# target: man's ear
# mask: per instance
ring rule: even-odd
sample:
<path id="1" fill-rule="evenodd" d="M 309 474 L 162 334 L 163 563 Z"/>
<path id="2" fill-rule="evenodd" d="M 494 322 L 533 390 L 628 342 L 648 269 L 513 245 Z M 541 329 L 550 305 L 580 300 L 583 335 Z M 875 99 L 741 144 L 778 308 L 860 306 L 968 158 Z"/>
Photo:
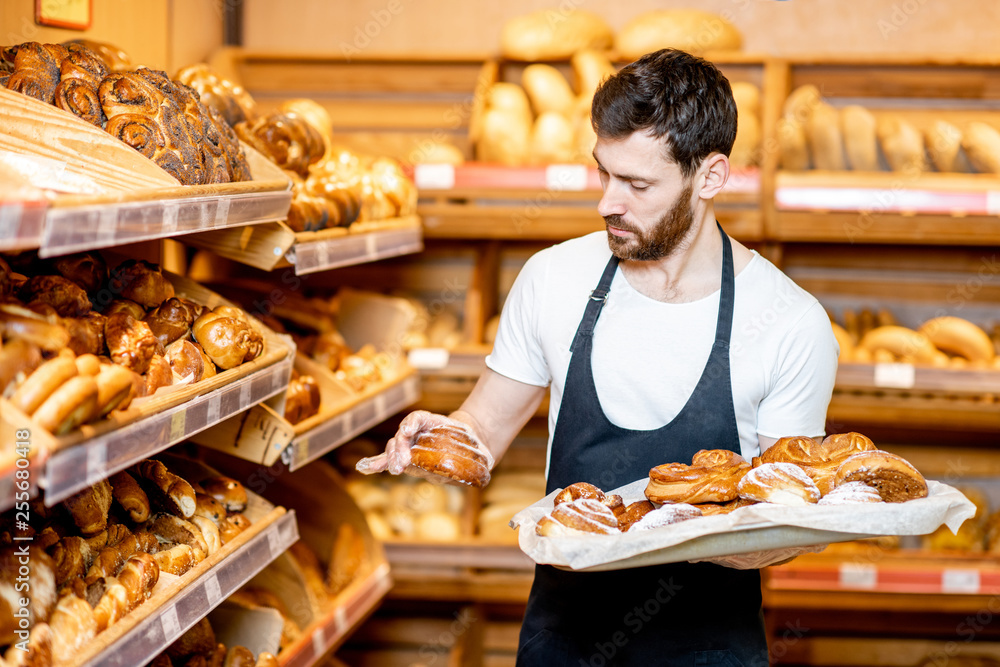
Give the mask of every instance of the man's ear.
<path id="1" fill-rule="evenodd" d="M 697 194 L 699 198 L 709 200 L 717 196 L 727 182 L 730 172 L 730 165 L 728 157 L 720 153 L 712 153 L 704 159 L 699 169 L 701 186 Z"/>

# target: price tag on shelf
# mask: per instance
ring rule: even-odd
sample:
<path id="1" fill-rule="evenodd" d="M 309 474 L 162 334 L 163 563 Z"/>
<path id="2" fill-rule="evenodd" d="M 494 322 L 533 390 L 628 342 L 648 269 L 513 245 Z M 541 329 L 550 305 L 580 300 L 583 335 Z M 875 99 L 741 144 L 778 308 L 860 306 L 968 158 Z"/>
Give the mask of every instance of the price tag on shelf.
<path id="1" fill-rule="evenodd" d="M 181 409 L 172 414 L 170 428 L 170 441 L 175 442 L 185 437 L 186 433 L 186 410 Z"/>
<path id="2" fill-rule="evenodd" d="M 106 442 L 101 442 L 95 445 L 91 445 L 87 446 L 85 479 L 88 485 L 92 485 L 103 479 L 107 476 L 107 446 Z"/>
<path id="3" fill-rule="evenodd" d="M 340 606 L 335 609 L 334 615 L 338 635 L 345 632 L 348 624 L 347 621 L 347 615 L 345 607 Z"/>
<path id="4" fill-rule="evenodd" d="M 0 203 L 0 238 L 8 239 L 16 238 L 20 229 L 23 205 L 17 202 Z"/>
<path id="5" fill-rule="evenodd" d="M 976 594 L 980 592 L 980 574 L 978 570 L 966 569 L 944 569 L 942 573 L 941 588 L 943 593 L 962 594 Z"/>
<path id="6" fill-rule="evenodd" d="M 207 424 L 210 425 L 214 424 L 219 421 L 221 410 L 221 398 L 217 393 L 209 399 L 207 407 Z"/>
<path id="7" fill-rule="evenodd" d="M 1000 191 L 988 191 L 986 194 L 986 211 L 988 215 L 1000 215 Z"/>
<path id="8" fill-rule="evenodd" d="M 267 531 L 267 539 L 272 559 L 277 558 L 284 550 L 280 542 L 278 532 L 275 526 L 271 526 Z"/>
<path id="9" fill-rule="evenodd" d="M 312 636 L 313 658 L 318 659 L 324 655 L 327 649 L 325 634 L 323 627 L 319 626 L 313 631 Z"/>
<path id="10" fill-rule="evenodd" d="M 839 582 L 842 587 L 856 589 L 875 589 L 877 582 L 877 569 L 874 565 L 859 563 L 844 563 L 839 566 Z"/>
<path id="11" fill-rule="evenodd" d="M 216 213 L 213 226 L 217 228 L 225 225 L 228 219 L 230 207 L 230 199 L 221 199 L 217 201 L 216 209 Z"/>
<path id="12" fill-rule="evenodd" d="M 176 607 L 172 604 L 169 604 L 160 611 L 160 621 L 165 641 L 171 642 L 180 635 L 181 630 Z"/>
<path id="13" fill-rule="evenodd" d="M 569 164 L 565 165 L 554 164 L 546 167 L 545 176 L 546 189 L 557 191 L 581 191 L 586 189 L 587 185 L 587 167 L 584 165 Z"/>
<path id="14" fill-rule="evenodd" d="M 221 588 L 215 573 L 209 573 L 205 581 L 205 587 L 206 597 L 209 605 L 213 607 L 221 601 L 222 597 Z"/>
<path id="15" fill-rule="evenodd" d="M 387 411 L 386 398 L 384 393 L 379 393 L 374 396 L 373 399 L 377 418 L 381 421 L 387 417 L 386 412 Z"/>
<path id="16" fill-rule="evenodd" d="M 876 387 L 909 389 L 915 385 L 915 369 L 913 365 L 904 363 L 876 363 L 874 370 L 874 383 Z"/>
<path id="17" fill-rule="evenodd" d="M 408 362 L 415 368 L 421 370 L 439 370 L 444 368 L 448 365 L 450 357 L 449 351 L 445 348 L 412 348 L 408 354 Z"/>
<path id="18" fill-rule="evenodd" d="M 118 210 L 114 207 L 105 207 L 100 210 L 97 228 L 97 238 L 100 242 L 105 243 L 113 241 L 116 237 L 118 220 Z"/>
<path id="19" fill-rule="evenodd" d="M 244 410 L 250 406 L 251 400 L 251 383 L 248 378 L 242 384 L 240 388 L 239 403 L 240 410 Z"/>
<path id="20" fill-rule="evenodd" d="M 455 182 L 455 170 L 453 165 L 449 164 L 418 164 L 414 170 L 414 178 L 415 184 L 418 190 L 446 190 L 454 188 Z"/>
<path id="21" fill-rule="evenodd" d="M 365 236 L 365 254 L 367 258 L 373 259 L 377 258 L 378 249 L 377 236 L 376 234 L 369 234 Z"/>

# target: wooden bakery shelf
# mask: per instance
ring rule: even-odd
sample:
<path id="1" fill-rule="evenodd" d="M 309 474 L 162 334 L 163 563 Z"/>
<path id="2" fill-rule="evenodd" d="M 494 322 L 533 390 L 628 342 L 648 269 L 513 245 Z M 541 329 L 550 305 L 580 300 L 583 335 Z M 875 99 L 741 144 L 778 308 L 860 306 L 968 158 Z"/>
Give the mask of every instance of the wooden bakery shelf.
<path id="1" fill-rule="evenodd" d="M 393 585 L 389 563 L 382 563 L 367 576 L 352 583 L 337 597 L 336 606 L 327 614 L 303 629 L 303 639 L 281 652 L 278 662 L 284 667 L 307 667 L 318 664 L 325 655 L 339 648 L 351 634 L 380 604 Z"/>
<path id="2" fill-rule="evenodd" d="M 252 521 L 251 526 L 182 576 L 162 574 L 152 596 L 139 607 L 82 647 L 71 667 L 131 667 L 147 663 L 229 596 L 289 548 L 299 537 L 295 511 L 271 504 L 248 489 L 249 504 L 244 513 Z M 209 470 L 196 462 L 187 461 L 179 466 L 173 459 L 168 464 L 183 476 L 185 465 L 204 471 Z"/>
<path id="3" fill-rule="evenodd" d="M 966 397 L 952 398 L 940 396 L 925 396 L 886 390 L 880 393 L 839 391 L 835 390 L 827 412 L 827 422 L 835 424 L 851 424 L 857 431 L 866 426 L 898 428 L 944 430 L 960 433 L 964 431 L 993 432 L 1000 431 L 1000 408 L 992 395 L 976 399 Z"/>
<path id="4" fill-rule="evenodd" d="M 837 390 L 876 391 L 882 389 L 910 390 L 915 393 L 954 396 L 982 396 L 988 394 L 1000 394 L 1000 370 L 988 370 L 946 369 L 916 366 L 900 363 L 884 364 L 840 363 L 837 370 L 836 383 Z"/>
<path id="5" fill-rule="evenodd" d="M 247 227 L 211 231 L 193 235 L 186 240 L 190 245 L 209 250 L 223 257 L 268 271 L 284 267 L 294 267 L 295 273 L 300 275 L 369 262 L 407 254 L 418 253 L 423 249 L 423 236 L 420 218 L 416 215 L 384 220 L 356 223 L 347 228 L 339 227 L 313 232 L 296 233 L 281 221 Z"/>
<path id="6" fill-rule="evenodd" d="M 411 172 L 421 196 L 417 211 L 424 220 L 425 236 L 431 238 L 533 240 L 562 240 L 605 229 L 596 208 L 602 192 L 596 168 L 573 164 L 530 167 L 510 167 L 480 163 L 467 163 L 460 165 L 418 165 Z M 719 219 L 730 234 L 741 240 L 753 241 L 762 239 L 763 225 L 759 211 L 760 173 L 756 168 L 735 171 L 717 202 L 716 210 Z"/>
<path id="7" fill-rule="evenodd" d="M 39 247 L 42 241 L 44 224 L 47 207 L 47 202 L 39 200 L 27 200 L 23 201 L 0 201 L 0 251 L 14 251 Z"/>
<path id="8" fill-rule="evenodd" d="M 34 224 L 19 223 L 19 247 L 37 247 L 41 256 L 47 257 L 153 239 L 169 238 L 202 230 L 230 227 L 284 219 L 291 201 L 290 181 L 278 168 L 248 146 L 243 146 L 254 180 L 215 185 L 184 186 L 150 160 L 102 130 L 65 111 L 18 93 L 0 89 L 0 108 L 5 120 L 0 136 L 0 151 L 14 153 L 36 176 L 32 184 L 50 193 L 40 235 Z"/>
<path id="9" fill-rule="evenodd" d="M 811 172 L 780 172 L 776 175 L 774 228 L 770 236 L 779 241 L 829 242 L 840 243 L 896 243 L 954 245 L 1000 245 L 1000 179 L 995 175 L 926 173 L 919 176 L 891 173 Z"/>
<path id="10" fill-rule="evenodd" d="M 280 336 L 258 323 L 265 345 L 263 353 L 256 359 L 203 380 L 151 398 L 137 407 L 113 413 L 109 418 L 83 426 L 67 435 L 56 437 L 48 436 L 48 457 L 39 483 L 45 490 L 45 503 L 52 505 L 110 475 L 188 438 L 285 390 L 289 381 L 294 355 L 294 344 L 285 336 Z M 190 298 L 211 308 L 229 303 L 216 294 L 185 278 L 167 273 L 178 295 Z M 38 427 L 37 432 L 44 435 L 44 431 Z"/>

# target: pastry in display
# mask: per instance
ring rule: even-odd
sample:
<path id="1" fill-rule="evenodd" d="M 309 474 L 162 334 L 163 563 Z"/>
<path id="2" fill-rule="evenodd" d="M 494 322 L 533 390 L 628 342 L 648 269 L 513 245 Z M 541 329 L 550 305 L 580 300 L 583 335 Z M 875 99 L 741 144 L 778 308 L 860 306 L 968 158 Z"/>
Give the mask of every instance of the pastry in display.
<path id="1" fill-rule="evenodd" d="M 821 496 L 819 489 L 809 476 L 799 466 L 789 463 L 780 462 L 776 463 L 764 463 L 748 471 L 738 484 L 738 495 L 744 499 L 787 505 L 805 505 L 818 502 Z"/>
<path id="2" fill-rule="evenodd" d="M 308 175 L 310 165 L 320 160 L 326 151 L 322 136 L 305 118 L 289 113 L 273 112 L 268 114 L 264 114 L 251 121 L 244 121 L 236 124 L 234 129 L 238 137 L 283 169 L 295 172 L 304 178 Z"/>
<path id="3" fill-rule="evenodd" d="M 130 70 L 134 68 L 132 61 L 128 54 L 123 50 L 116 46 L 108 43 L 87 39 L 75 39 L 64 42 L 62 44 L 68 48 L 73 44 L 78 44 L 86 47 L 100 57 L 109 72 L 117 72 Z"/>
<path id="4" fill-rule="evenodd" d="M 854 171 L 878 171 L 880 167 L 878 153 L 877 119 L 868 109 L 860 105 L 848 105 L 840 110 L 840 121 L 845 151 L 849 168 Z"/>
<path id="5" fill-rule="evenodd" d="M 685 503 L 726 502 L 737 498 L 737 487 L 743 476 L 750 470 L 750 465 L 738 454 L 729 450 L 701 450 L 692 457 L 692 464 L 672 463 L 663 464 L 650 470 L 649 481 L 645 491 L 646 497 L 654 503 L 680 502 Z"/>
<path id="6" fill-rule="evenodd" d="M 673 503 L 663 505 L 645 513 L 639 519 L 628 526 L 628 530 L 632 532 L 638 532 L 660 528 L 702 516 L 702 512 L 698 507 L 685 503 Z"/>
<path id="7" fill-rule="evenodd" d="M 60 67 L 62 60 L 69 54 L 65 46 L 53 44 L 43 44 L 36 42 L 28 42 L 18 45 L 4 48 L 2 58 L 8 65 L 9 76 L 4 84 L 10 90 L 24 94 L 46 103 L 53 104 L 56 90 L 60 79 Z"/>
<path id="8" fill-rule="evenodd" d="M 60 80 L 54 92 L 54 104 L 58 107 L 74 114 L 86 121 L 103 129 L 106 122 L 106 118 L 99 99 L 98 89 L 103 79 L 110 73 L 102 57 L 85 45 L 73 43 L 66 46 L 68 53 L 60 66 Z"/>
<path id="9" fill-rule="evenodd" d="M 263 338 L 242 310 L 220 305 L 213 310 L 197 318 L 192 325 L 192 335 L 215 365 L 224 370 L 230 369 L 257 358 L 263 351 Z"/>
<path id="10" fill-rule="evenodd" d="M 547 536 L 563 536 L 582 533 L 591 533 L 603 535 L 620 534 L 617 518 L 608 506 L 592 498 L 580 498 L 556 506 L 551 513 L 541 518 L 536 525 L 535 530 L 538 535 Z"/>
<path id="11" fill-rule="evenodd" d="M 297 370 L 293 369 L 285 397 L 285 419 L 292 424 L 296 424 L 310 417 L 315 415 L 319 412 L 321 396 L 318 384 L 311 375 L 301 375 Z"/>
<path id="12" fill-rule="evenodd" d="M 901 457 L 882 450 L 875 450 L 855 454 L 846 459 L 839 467 L 835 479 L 835 486 L 854 481 L 860 481 L 877 489 L 884 502 L 905 502 L 912 499 L 926 497 L 928 493 L 926 480 L 913 465 Z"/>
<path id="13" fill-rule="evenodd" d="M 218 112 L 228 125 L 232 127 L 241 122 L 255 119 L 257 114 L 256 103 L 246 89 L 221 76 L 204 63 L 198 63 L 183 68 L 176 73 L 175 80 L 190 87 L 199 93 L 201 101 L 208 107 Z"/>

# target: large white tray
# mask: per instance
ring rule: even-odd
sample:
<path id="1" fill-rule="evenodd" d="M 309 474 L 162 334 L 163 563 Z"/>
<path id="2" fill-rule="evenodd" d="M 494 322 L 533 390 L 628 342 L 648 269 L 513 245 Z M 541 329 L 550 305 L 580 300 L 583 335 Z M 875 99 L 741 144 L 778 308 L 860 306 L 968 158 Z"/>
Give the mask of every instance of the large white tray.
<path id="1" fill-rule="evenodd" d="M 567 569 L 593 571 L 622 569 L 790 547 L 817 545 L 883 535 L 920 535 L 929 533 L 946 524 L 954 533 L 965 520 L 974 516 L 976 508 L 961 492 L 945 484 L 928 479 L 929 497 L 906 502 L 795 507 L 761 503 L 741 508 L 729 514 L 703 517 L 652 530 L 608 536 L 593 535 L 541 537 L 535 534 L 536 521 L 551 511 L 557 490 L 515 515 L 511 521 L 512 527 L 519 527 L 519 546 L 535 563 L 550 564 Z M 622 496 L 626 504 L 641 499 L 648 480 L 642 479 L 611 491 Z"/>

